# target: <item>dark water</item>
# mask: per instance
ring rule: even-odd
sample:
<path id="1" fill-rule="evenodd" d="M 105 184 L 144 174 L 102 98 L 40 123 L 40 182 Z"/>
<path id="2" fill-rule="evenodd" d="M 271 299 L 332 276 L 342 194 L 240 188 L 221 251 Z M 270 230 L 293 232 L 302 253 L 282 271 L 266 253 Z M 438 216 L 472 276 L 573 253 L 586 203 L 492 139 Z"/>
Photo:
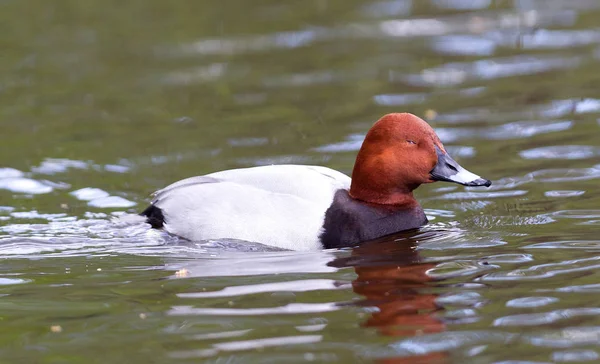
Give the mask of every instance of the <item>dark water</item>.
<path id="1" fill-rule="evenodd" d="M 194 2 L 65 0 L 60 2 L 0 1 L 0 151 L 0 309 L 0 363 L 230 363 L 253 362 L 514 363 L 597 362 L 600 358 L 600 118 L 600 2 L 593 0 L 408 0 L 198 1 Z M 277 163 L 321 164 L 350 173 L 361 138 L 374 120 L 390 111 L 409 111 L 429 119 L 454 157 L 467 168 L 495 182 L 491 189 L 470 189 L 439 183 L 420 188 L 417 194 L 433 223 L 416 234 L 404 234 L 352 250 L 303 253 L 274 251 L 233 241 L 192 244 L 148 231 L 143 225 L 111 219 L 144 208 L 150 192 L 182 178 L 228 168 Z"/>

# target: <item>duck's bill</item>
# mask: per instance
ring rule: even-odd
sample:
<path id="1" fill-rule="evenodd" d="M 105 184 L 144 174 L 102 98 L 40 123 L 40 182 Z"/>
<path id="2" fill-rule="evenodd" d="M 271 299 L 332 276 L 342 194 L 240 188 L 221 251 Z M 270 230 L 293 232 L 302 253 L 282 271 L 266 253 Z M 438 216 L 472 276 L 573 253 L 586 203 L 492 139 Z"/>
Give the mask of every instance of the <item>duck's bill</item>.
<path id="1" fill-rule="evenodd" d="M 462 167 L 447 154 L 442 151 L 436 146 L 436 150 L 438 157 L 438 162 L 434 168 L 430 173 L 432 181 L 441 181 L 452 182 L 467 186 L 484 186 L 488 187 L 491 185 L 491 181 L 483 178 L 475 174 L 470 172 Z"/>

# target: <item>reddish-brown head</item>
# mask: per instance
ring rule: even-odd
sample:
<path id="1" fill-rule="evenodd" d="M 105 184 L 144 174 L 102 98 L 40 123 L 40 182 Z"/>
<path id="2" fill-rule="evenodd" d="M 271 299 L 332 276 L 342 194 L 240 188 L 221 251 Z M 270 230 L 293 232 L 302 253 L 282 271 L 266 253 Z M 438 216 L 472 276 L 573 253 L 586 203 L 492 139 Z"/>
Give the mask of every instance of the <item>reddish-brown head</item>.
<path id="1" fill-rule="evenodd" d="M 412 195 L 412 191 L 423 183 L 433 182 L 430 173 L 437 164 L 438 158 L 436 148 L 444 154 L 446 153 L 444 147 L 432 128 L 423 120 L 416 116 L 408 113 L 392 113 L 384 116 L 375 123 L 367 134 L 358 154 L 352 175 L 352 181 L 349 195 L 355 199 L 371 203 L 405 206 L 411 207 L 417 204 Z"/>
<path id="2" fill-rule="evenodd" d="M 442 143 L 431 127 L 423 120 L 411 114 L 403 113 L 386 115 L 377 121 L 369 131 L 358 153 L 352 174 L 352 183 L 350 187 L 350 196 L 354 199 L 377 204 L 393 205 L 403 208 L 413 207 L 418 204 L 411 192 L 424 183 L 443 181 L 456 183 L 467 186 L 490 186 L 492 182 L 466 170 L 447 154 Z"/>
<path id="3" fill-rule="evenodd" d="M 444 147 L 432 128 L 424 121 L 416 116 L 408 113 L 395 113 L 386 115 L 376 122 L 367 134 L 358 154 L 352 175 L 351 187 L 349 193 L 352 198 L 370 203 L 392 205 L 403 208 L 409 208 L 418 205 L 411 192 L 421 184 L 437 181 L 444 181 L 456 183 L 468 186 L 491 186 L 490 181 L 468 171 L 462 167 L 447 154 Z"/>

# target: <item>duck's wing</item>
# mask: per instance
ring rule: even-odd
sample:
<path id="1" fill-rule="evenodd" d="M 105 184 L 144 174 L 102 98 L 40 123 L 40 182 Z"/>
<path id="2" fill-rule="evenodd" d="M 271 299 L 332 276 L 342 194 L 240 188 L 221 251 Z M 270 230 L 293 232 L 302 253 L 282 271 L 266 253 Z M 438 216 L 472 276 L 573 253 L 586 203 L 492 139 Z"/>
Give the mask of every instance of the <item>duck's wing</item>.
<path id="1" fill-rule="evenodd" d="M 252 241 L 293 250 L 310 250 L 322 248 L 319 238 L 324 219 L 325 213 L 331 204 L 337 190 L 349 187 L 350 178 L 342 173 L 324 167 L 310 166 L 278 165 L 223 171 L 204 176 L 194 177 L 179 181 L 157 192 L 150 208 L 160 217 L 161 222 L 160 226 L 172 233 L 194 241 L 212 239 L 231 238 Z"/>
<path id="2" fill-rule="evenodd" d="M 274 165 L 221 171 L 202 176 L 191 177 L 174 183 L 154 193 L 152 204 L 174 193 L 185 193 L 185 189 L 201 185 L 224 182 L 247 186 L 268 192 L 286 194 L 309 200 L 332 200 L 336 189 L 349 189 L 351 179 L 346 175 L 330 168 L 319 166 L 291 165 Z"/>
<path id="3" fill-rule="evenodd" d="M 193 186 L 211 183 L 217 183 L 222 182 L 216 178 L 205 176 L 195 176 L 178 181 L 164 188 L 157 191 L 152 194 L 153 198 L 152 203 L 153 205 L 162 199 L 167 197 L 171 193 L 178 190 L 182 190 L 188 187 L 193 187 Z"/>

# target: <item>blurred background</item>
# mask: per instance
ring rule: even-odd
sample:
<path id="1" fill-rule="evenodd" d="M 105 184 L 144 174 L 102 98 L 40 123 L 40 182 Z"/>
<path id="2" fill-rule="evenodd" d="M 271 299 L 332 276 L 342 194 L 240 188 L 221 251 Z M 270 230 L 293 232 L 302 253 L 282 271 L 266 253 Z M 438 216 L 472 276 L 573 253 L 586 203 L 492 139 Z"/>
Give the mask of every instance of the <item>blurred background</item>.
<path id="1" fill-rule="evenodd" d="M 186 2 L 65 0 L 58 2 L 0 1 L 0 255 L 0 320 L 6 328 L 0 336 L 0 355 L 10 362 L 68 363 L 117 362 L 250 362 L 372 360 L 443 362 L 526 360 L 533 362 L 594 361 L 600 325 L 596 271 L 599 257 L 600 97 L 600 2 L 593 0 L 234 0 Z M 165 237 L 149 236 L 144 227 L 111 226 L 110 216 L 143 210 L 153 191 L 179 179 L 223 169 L 281 163 L 324 165 L 350 174 L 364 134 L 375 120 L 389 112 L 412 112 L 430 122 L 452 155 L 466 168 L 495 182 L 490 190 L 470 189 L 438 183 L 422 187 L 416 192 L 434 225 L 408 240 L 423 251 L 419 257 L 397 248 L 300 254 L 269 253 L 239 254 L 229 247 L 164 241 Z M 355 267 L 363 262 L 386 269 L 366 272 Z M 408 266 L 407 277 L 390 273 Z M 232 293 L 201 295 L 233 287 Z M 375 310 L 383 314 L 366 321 Z M 506 353 L 505 342 L 515 349 Z"/>

